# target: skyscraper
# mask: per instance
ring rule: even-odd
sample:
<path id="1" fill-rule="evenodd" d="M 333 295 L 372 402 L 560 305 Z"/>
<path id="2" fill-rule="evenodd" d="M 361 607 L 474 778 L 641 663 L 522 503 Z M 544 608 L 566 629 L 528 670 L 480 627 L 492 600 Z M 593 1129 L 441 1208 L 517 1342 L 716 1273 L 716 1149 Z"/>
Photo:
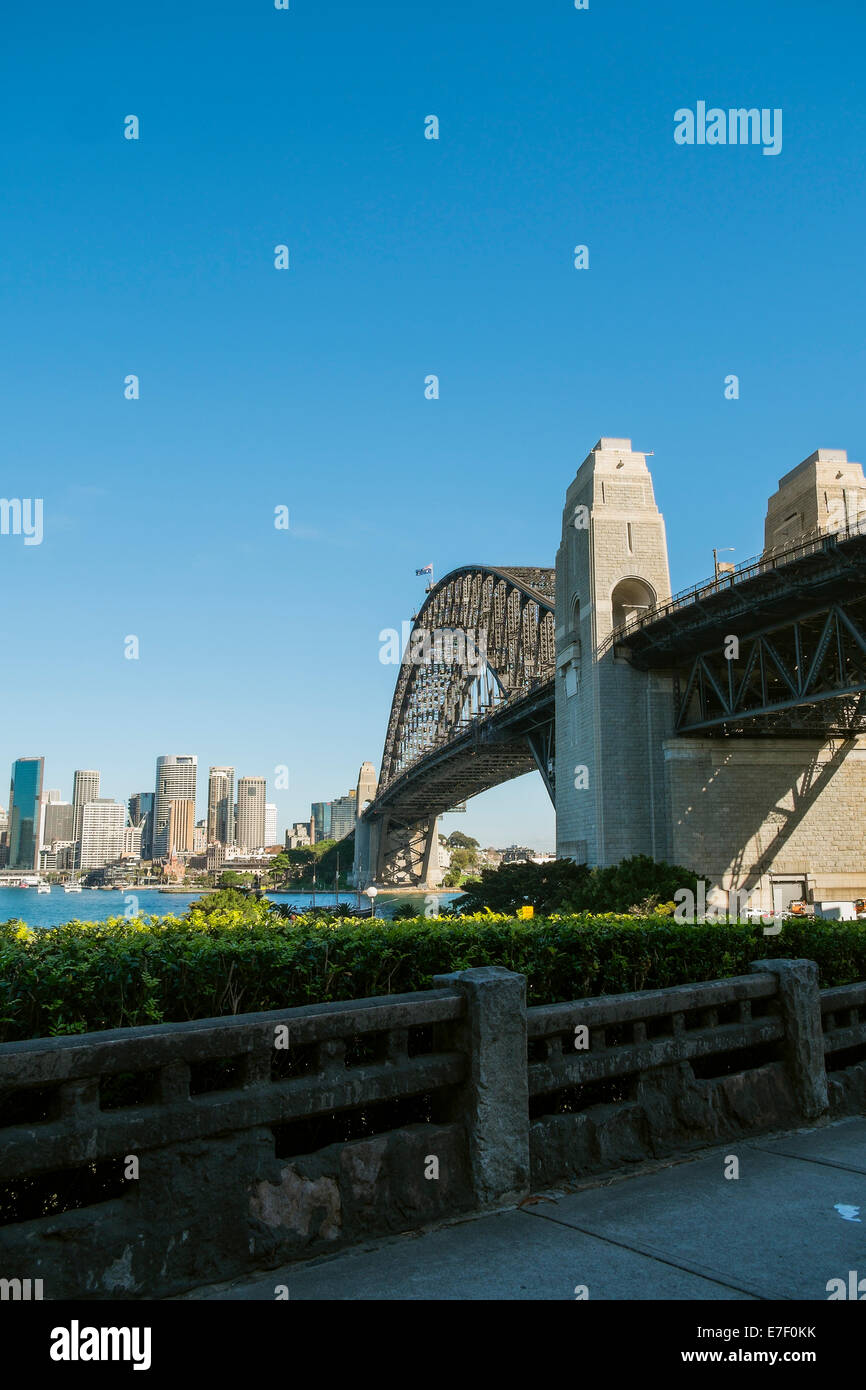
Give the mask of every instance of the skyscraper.
<path id="1" fill-rule="evenodd" d="M 196 755 L 161 755 L 157 760 L 153 831 L 153 858 L 165 857 L 170 851 L 170 821 L 172 800 L 189 800 L 195 803 L 197 760 Z"/>
<path id="2" fill-rule="evenodd" d="M 336 798 L 331 803 L 331 820 L 330 837 L 338 842 L 355 830 L 356 810 L 356 789 L 352 788 L 345 797 Z"/>
<path id="3" fill-rule="evenodd" d="M 39 841 L 40 847 L 44 847 L 48 843 L 45 832 L 47 805 L 61 802 L 62 794 L 59 789 L 43 789 L 41 805 Z"/>
<path id="4" fill-rule="evenodd" d="M 18 758 L 13 765 L 10 791 L 8 825 L 8 867 L 32 870 L 38 868 L 38 859 L 44 758 Z"/>
<path id="5" fill-rule="evenodd" d="M 195 801 L 187 798 L 173 798 L 169 804 L 168 852 L 171 856 L 193 853 Z"/>
<path id="6" fill-rule="evenodd" d="M 136 826 L 142 825 L 141 843 L 141 856 L 143 860 L 150 860 L 153 855 L 153 821 L 155 793 L 151 792 L 143 792 L 131 795 L 128 804 L 131 825 Z"/>
<path id="7" fill-rule="evenodd" d="M 266 780 L 261 777 L 245 777 L 238 780 L 237 822 L 236 837 L 238 848 L 249 853 L 265 846 L 265 830 Z"/>
<path id="8" fill-rule="evenodd" d="M 318 843 L 325 839 L 330 838 L 331 826 L 331 802 L 326 802 L 311 803 L 311 818 L 314 828 L 314 842 Z"/>
<path id="9" fill-rule="evenodd" d="M 124 830 L 127 814 L 126 807 L 109 799 L 96 799 L 84 803 L 82 808 L 80 846 L 77 865 L 83 870 L 99 869 L 121 857 L 124 843 Z"/>
<path id="10" fill-rule="evenodd" d="M 264 846 L 272 846 L 278 844 L 277 833 L 278 809 L 276 805 L 271 803 L 266 803 L 265 808 L 265 819 Z"/>
<path id="11" fill-rule="evenodd" d="M 234 812 L 234 777 L 235 771 L 233 767 L 210 767 L 209 771 L 208 794 L 207 843 L 220 843 L 226 846 L 233 844 L 235 837 Z"/>
<path id="12" fill-rule="evenodd" d="M 41 843 L 43 847 L 49 847 L 56 842 L 70 842 L 74 840 L 74 806 L 70 803 L 64 803 L 58 799 L 48 802 L 44 805 L 43 828 Z"/>
<path id="13" fill-rule="evenodd" d="M 83 806 L 88 802 L 99 798 L 100 786 L 100 772 L 95 770 L 75 770 L 73 776 L 73 836 L 76 840 L 80 839 Z"/>

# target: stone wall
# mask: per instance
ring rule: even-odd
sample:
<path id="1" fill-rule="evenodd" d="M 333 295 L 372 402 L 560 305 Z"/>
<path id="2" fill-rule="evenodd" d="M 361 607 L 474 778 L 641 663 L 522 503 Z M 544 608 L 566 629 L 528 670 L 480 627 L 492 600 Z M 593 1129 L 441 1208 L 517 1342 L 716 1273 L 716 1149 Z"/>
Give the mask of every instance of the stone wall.
<path id="1" fill-rule="evenodd" d="M 773 908 L 773 879 L 802 879 L 813 902 L 866 897 L 866 738 L 846 745 L 796 739 L 670 739 L 664 743 L 666 793 L 671 809 L 671 861 L 694 868 L 723 889 L 748 889 L 754 906 Z"/>
<path id="2" fill-rule="evenodd" d="M 750 976 L 525 1009 L 525 977 L 491 966 L 436 978 L 436 988 L 419 994 L 0 1045 L 0 1278 L 43 1281 L 45 1299 L 157 1299 L 390 1233 L 521 1200 L 531 1189 L 719 1141 L 865 1109 L 866 1103 L 866 982 L 819 992 L 814 962 L 757 961 Z"/>

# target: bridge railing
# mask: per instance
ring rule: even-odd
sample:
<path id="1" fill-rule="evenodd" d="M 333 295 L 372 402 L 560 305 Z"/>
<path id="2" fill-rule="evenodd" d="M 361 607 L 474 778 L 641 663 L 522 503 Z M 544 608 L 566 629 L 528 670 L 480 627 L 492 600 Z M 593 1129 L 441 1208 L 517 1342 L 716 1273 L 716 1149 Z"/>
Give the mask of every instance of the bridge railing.
<path id="1" fill-rule="evenodd" d="M 866 982 L 860 982 L 822 991 L 821 998 L 822 1026 L 828 1070 L 837 1070 L 846 1061 L 843 1055 L 866 1046 Z"/>
<path id="2" fill-rule="evenodd" d="M 780 1016 L 769 1011 L 778 991 L 774 976 L 749 975 L 704 984 L 585 1000 L 574 1004 L 538 1007 L 529 1011 L 528 1030 L 530 1045 L 529 1095 L 537 1097 L 572 1087 L 627 1076 L 680 1062 L 711 1058 L 779 1042 L 785 1033 Z"/>
<path id="3" fill-rule="evenodd" d="M 204 1281 L 229 1278 L 248 1268 L 326 1251 L 373 1230 L 403 1229 L 405 1211 L 429 1221 L 473 1205 L 463 1126 L 449 1118 L 448 1096 L 465 1080 L 469 1060 L 466 1046 L 450 1037 L 466 1014 L 465 996 L 453 989 L 0 1045 L 0 1276 L 43 1278 L 46 1298 L 162 1296 Z M 442 1165 L 438 1180 L 425 1180 L 425 1155 L 432 1153 Z"/>
<path id="4" fill-rule="evenodd" d="M 600 646 L 602 651 L 612 646 L 626 643 L 630 634 L 674 612 L 709 596 L 735 587 L 740 583 L 763 573 L 772 571 L 811 554 L 832 549 L 839 543 L 866 534 L 866 516 L 834 532 L 821 532 L 792 546 L 768 551 L 739 563 L 733 571 L 716 578 L 711 578 L 679 591 L 670 598 L 615 629 Z"/>
<path id="5" fill-rule="evenodd" d="M 866 1088 L 866 981 L 819 992 L 817 966 L 811 961 L 769 960 L 731 979 L 525 1008 L 526 978 L 495 966 L 434 977 L 434 989 L 413 994 L 0 1045 L 0 1277 L 43 1280 L 46 1299 L 162 1297 L 338 1249 L 340 1245 L 519 1200 L 532 1189 L 713 1143 L 861 1109 Z"/>

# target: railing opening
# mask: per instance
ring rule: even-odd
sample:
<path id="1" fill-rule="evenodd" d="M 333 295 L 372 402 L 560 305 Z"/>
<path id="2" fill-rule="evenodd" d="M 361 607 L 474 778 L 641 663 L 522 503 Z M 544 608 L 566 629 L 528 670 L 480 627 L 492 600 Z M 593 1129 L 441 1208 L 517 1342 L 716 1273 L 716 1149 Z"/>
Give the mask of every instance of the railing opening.
<path id="1" fill-rule="evenodd" d="M 295 1120 L 271 1126 L 275 1142 L 275 1157 L 280 1160 L 298 1157 L 315 1152 L 332 1144 L 367 1138 L 415 1124 L 437 1124 L 447 1122 L 449 1116 L 448 1091 L 437 1091 L 365 1105 L 351 1110 Z"/>
<path id="2" fill-rule="evenodd" d="M 131 1185 L 124 1180 L 124 1159 L 117 1158 L 19 1179 L 0 1184 L 0 1226 L 60 1214 L 105 1202 L 125 1195 Z M 74 1259 L 74 1251 L 68 1257 Z"/>

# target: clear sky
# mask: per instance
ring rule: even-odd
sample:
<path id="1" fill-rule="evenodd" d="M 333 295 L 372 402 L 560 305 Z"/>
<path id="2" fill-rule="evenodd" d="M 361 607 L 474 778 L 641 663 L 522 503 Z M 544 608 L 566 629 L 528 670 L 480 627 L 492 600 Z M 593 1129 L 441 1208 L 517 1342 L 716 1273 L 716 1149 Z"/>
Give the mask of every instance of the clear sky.
<path id="1" fill-rule="evenodd" d="M 674 590 L 710 573 L 713 546 L 734 546 L 737 561 L 760 551 L 765 503 L 781 475 L 821 445 L 864 459 L 864 10 L 861 3 L 594 0 L 581 12 L 568 0 L 359 3 L 295 0 L 282 12 L 269 0 L 158 0 L 135 5 L 53 3 L 6 7 L 0 73 L 3 496 L 44 499 L 43 543 L 0 535 L 4 667 L 0 770 L 22 755 L 45 754 L 47 783 L 70 797 L 73 767 L 100 767 L 109 797 L 152 788 L 157 753 L 197 753 L 202 812 L 208 763 L 266 776 L 283 825 L 353 786 L 363 758 L 379 763 L 396 670 L 379 662 L 381 629 L 399 626 L 424 596 L 417 566 L 554 564 L 565 487 L 599 435 L 625 436 L 647 452 L 667 528 Z M 487 843 L 553 844 L 553 816 L 539 776 L 484 795 L 451 822 Z M 783 110 L 783 150 L 675 144 L 674 112 L 698 104 Z M 289 791 L 273 791 L 274 767 L 289 766 Z M 290 270 L 274 269 L 275 245 L 290 246 Z M 573 268 L 575 244 L 590 247 L 589 270 Z M 124 399 L 124 378 L 139 375 L 140 400 Z M 439 375 L 440 400 L 425 400 L 424 378 Z M 124 139 L 124 117 L 139 116 L 140 139 Z M 439 116 L 440 140 L 424 139 L 426 116 Z M 290 530 L 274 529 L 276 506 L 290 508 Z M 739 376 L 740 399 L 724 399 L 727 375 Z M 139 638 L 139 660 L 124 659 L 127 636 Z"/>

